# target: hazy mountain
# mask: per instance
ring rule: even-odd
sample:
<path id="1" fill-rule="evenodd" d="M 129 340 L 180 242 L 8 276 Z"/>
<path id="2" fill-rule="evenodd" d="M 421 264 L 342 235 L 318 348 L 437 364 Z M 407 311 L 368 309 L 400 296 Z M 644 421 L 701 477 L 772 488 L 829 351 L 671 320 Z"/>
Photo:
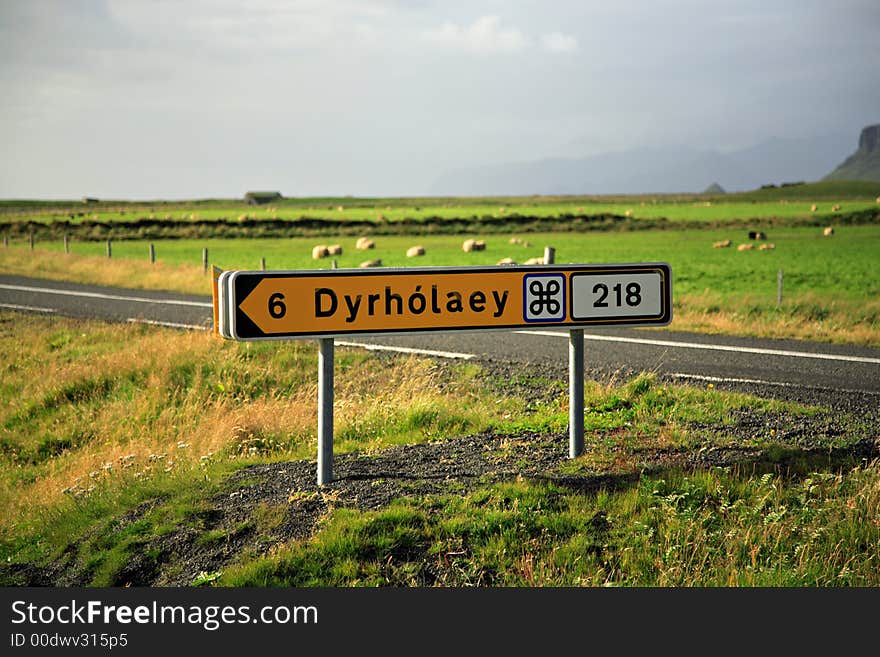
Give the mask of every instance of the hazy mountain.
<path id="1" fill-rule="evenodd" d="M 682 147 L 636 149 L 577 158 L 553 158 L 531 161 L 468 167 L 446 172 L 431 184 L 430 193 L 439 195 L 619 194 L 700 192 L 715 182 L 729 192 L 755 189 L 764 184 L 818 180 L 843 159 L 850 148 L 850 139 L 842 133 L 813 138 L 793 139 L 774 138 L 745 149 L 726 153 Z"/>
<path id="2" fill-rule="evenodd" d="M 860 134 L 858 149 L 843 162 L 833 171 L 823 179 L 828 180 L 847 180 L 880 181 L 880 124 L 865 127 Z"/>

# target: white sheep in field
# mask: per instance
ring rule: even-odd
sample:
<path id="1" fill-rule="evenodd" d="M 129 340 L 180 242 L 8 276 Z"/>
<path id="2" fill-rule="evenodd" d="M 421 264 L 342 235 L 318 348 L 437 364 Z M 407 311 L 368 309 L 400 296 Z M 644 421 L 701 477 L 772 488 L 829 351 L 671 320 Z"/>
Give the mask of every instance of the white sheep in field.
<path id="1" fill-rule="evenodd" d="M 775 244 L 771 243 L 766 243 L 761 245 L 760 244 L 759 250 L 763 251 L 764 250 L 774 250 L 775 248 Z"/>
<path id="2" fill-rule="evenodd" d="M 527 259 L 524 263 L 526 265 L 541 265 L 545 264 L 543 257 L 535 257 Z"/>
<path id="3" fill-rule="evenodd" d="M 329 256 L 329 251 L 327 245 L 315 245 L 312 250 L 312 259 L 319 259 Z"/>
<path id="4" fill-rule="evenodd" d="M 470 239 L 466 239 L 463 243 L 462 247 L 464 252 L 480 251 L 485 250 L 486 246 L 485 242 L 482 240 Z"/>
<path id="5" fill-rule="evenodd" d="M 515 265 L 516 263 L 513 259 L 509 257 L 506 257 L 501 259 L 495 264 L 500 265 Z"/>
<path id="6" fill-rule="evenodd" d="M 713 248 L 724 248 L 729 247 L 733 244 L 732 243 L 730 239 L 726 239 L 726 240 L 714 242 L 713 244 Z"/>
<path id="7" fill-rule="evenodd" d="M 740 251 L 745 251 L 754 249 L 754 245 L 749 243 L 742 243 L 744 244 L 739 244 L 737 248 L 739 252 Z"/>
<path id="8" fill-rule="evenodd" d="M 357 240 L 356 245 L 357 250 L 364 250 L 371 249 L 375 248 L 375 243 L 370 238 L 362 237 Z"/>
<path id="9" fill-rule="evenodd" d="M 406 257 L 415 257 L 424 255 L 426 251 L 424 247 L 420 245 L 416 245 L 409 248 L 406 253 Z"/>
<path id="10" fill-rule="evenodd" d="M 823 236 L 824 236 L 828 237 L 833 235 L 834 231 L 833 227 L 828 227 L 824 228 L 823 232 Z"/>
<path id="11" fill-rule="evenodd" d="M 334 244 L 327 247 L 328 251 L 328 255 L 341 255 L 343 252 L 342 246 L 338 244 Z"/>
<path id="12" fill-rule="evenodd" d="M 381 267 L 382 263 L 381 259 L 376 259 L 374 260 L 370 260 L 364 261 L 359 264 L 359 268 L 364 268 Z"/>

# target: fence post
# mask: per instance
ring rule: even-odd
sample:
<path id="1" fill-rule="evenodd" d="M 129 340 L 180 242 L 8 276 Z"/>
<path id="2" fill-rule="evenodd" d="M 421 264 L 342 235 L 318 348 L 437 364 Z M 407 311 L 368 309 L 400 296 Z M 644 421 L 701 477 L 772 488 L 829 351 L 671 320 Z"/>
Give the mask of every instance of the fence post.
<path id="1" fill-rule="evenodd" d="M 202 261 L 203 269 L 204 273 L 207 273 L 208 267 L 208 249 L 206 246 L 202 251 Z"/>
<path id="2" fill-rule="evenodd" d="M 34 250 L 34 233 L 30 233 L 29 236 L 29 244 L 30 250 Z"/>
<path id="3" fill-rule="evenodd" d="M 151 264 L 155 263 L 155 248 L 153 243 L 150 243 L 149 248 L 149 256 L 150 262 Z"/>
<path id="4" fill-rule="evenodd" d="M 4 234 L 3 239 L 4 247 L 7 248 L 8 248 L 8 235 Z"/>
<path id="5" fill-rule="evenodd" d="M 112 253 L 111 240 L 107 238 L 106 245 L 106 253 L 108 258 L 112 258 Z"/>
<path id="6" fill-rule="evenodd" d="M 261 270 L 265 270 L 266 269 L 266 265 L 265 258 L 263 257 L 261 257 L 260 264 L 260 268 Z"/>
<path id="7" fill-rule="evenodd" d="M 544 250 L 544 264 L 555 264 L 555 247 L 546 246 Z"/>

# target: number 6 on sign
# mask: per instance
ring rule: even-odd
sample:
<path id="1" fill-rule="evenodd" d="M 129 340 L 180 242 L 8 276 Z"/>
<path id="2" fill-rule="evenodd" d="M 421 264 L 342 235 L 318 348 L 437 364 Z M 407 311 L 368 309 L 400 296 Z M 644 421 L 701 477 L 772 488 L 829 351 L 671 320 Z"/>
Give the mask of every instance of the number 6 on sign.
<path id="1" fill-rule="evenodd" d="M 269 297 L 268 304 L 268 311 L 271 317 L 275 319 L 280 319 L 284 317 L 286 313 L 286 305 L 283 303 L 284 295 L 280 293 L 274 293 Z"/>

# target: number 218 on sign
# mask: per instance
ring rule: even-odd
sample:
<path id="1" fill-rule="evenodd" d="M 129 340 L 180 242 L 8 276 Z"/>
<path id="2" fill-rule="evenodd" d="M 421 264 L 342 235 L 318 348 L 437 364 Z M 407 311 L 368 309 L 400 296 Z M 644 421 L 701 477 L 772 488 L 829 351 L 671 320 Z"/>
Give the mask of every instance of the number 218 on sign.
<path id="1" fill-rule="evenodd" d="M 659 271 L 634 272 L 628 271 L 617 273 L 574 273 L 571 277 L 572 320 L 583 320 L 653 316 L 661 314 L 663 299 L 663 282 Z"/>

